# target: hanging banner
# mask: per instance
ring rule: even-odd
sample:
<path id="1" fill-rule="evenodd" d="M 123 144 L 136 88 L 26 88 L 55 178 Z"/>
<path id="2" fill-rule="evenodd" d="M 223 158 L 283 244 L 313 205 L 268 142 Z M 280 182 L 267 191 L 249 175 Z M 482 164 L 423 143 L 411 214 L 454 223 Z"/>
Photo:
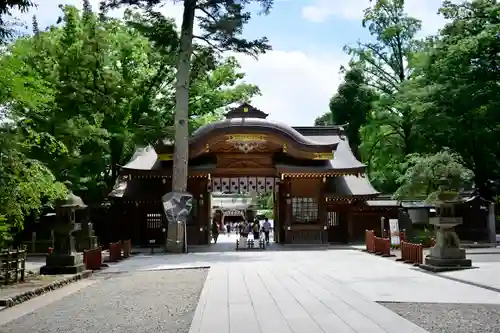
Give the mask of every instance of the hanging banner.
<path id="1" fill-rule="evenodd" d="M 400 240 L 400 235 L 398 219 L 389 219 L 390 235 L 390 239 L 391 245 L 400 245 L 401 239 Z"/>

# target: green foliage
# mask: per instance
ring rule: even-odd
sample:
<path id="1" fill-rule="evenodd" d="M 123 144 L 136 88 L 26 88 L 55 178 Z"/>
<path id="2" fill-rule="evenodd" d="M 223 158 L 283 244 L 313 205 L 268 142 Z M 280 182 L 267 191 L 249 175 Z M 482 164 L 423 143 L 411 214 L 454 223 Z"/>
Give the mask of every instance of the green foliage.
<path id="1" fill-rule="evenodd" d="M 453 190 L 457 192 L 463 189 L 464 185 L 470 182 L 473 177 L 473 173 L 463 165 L 463 161 L 459 155 L 447 149 L 445 149 L 435 154 L 422 155 L 418 154 L 411 154 L 406 157 L 407 168 L 405 173 L 398 179 L 400 186 L 393 196 L 398 199 L 406 199 L 421 196 L 425 196 L 432 201 L 442 184 L 444 179 L 449 187 L 448 190 Z"/>
<path id="2" fill-rule="evenodd" d="M 119 167 L 127 162 L 137 147 L 153 143 L 159 138 L 172 135 L 175 106 L 175 75 L 179 37 L 173 21 L 155 12 L 137 13 L 127 11 L 123 20 L 101 19 L 89 10 L 88 3 L 83 13 L 70 6 L 63 7 L 62 26 L 17 41 L 11 45 L 0 60 L 6 70 L 0 73 L 0 104 L 5 105 L 4 115 L 15 122 L 28 158 L 43 162 L 60 181 L 71 180 L 74 191 L 89 203 L 101 201 L 115 181 Z M 256 86 L 245 83 L 239 65 L 234 58 L 219 59 L 207 47 L 197 46 L 198 54 L 193 63 L 190 100 L 190 127 L 194 129 L 221 116 L 223 109 L 232 103 L 250 98 L 260 92 Z"/>
<path id="3" fill-rule="evenodd" d="M 462 156 L 467 167 L 474 171 L 476 185 L 483 190 L 483 195 L 490 197 L 484 190 L 488 185 L 488 181 L 499 177 L 500 135 L 498 108 L 500 103 L 498 81 L 500 77 L 498 66 L 500 59 L 500 47 L 498 43 L 500 4 L 492 0 L 478 0 L 457 5 L 445 0 L 441 12 L 449 22 L 440 32 L 440 34 L 428 42 L 427 51 L 421 55 L 421 62 L 418 68 L 418 78 L 413 87 L 416 92 L 411 101 L 418 109 L 419 115 L 425 122 L 422 133 L 433 146 L 440 147 L 447 145 Z"/>
<path id="4" fill-rule="evenodd" d="M 268 193 L 261 195 L 258 200 L 258 204 L 260 209 L 267 210 L 271 210 L 272 212 L 274 205 L 273 198 L 273 194 L 271 193 Z"/>
<path id="5" fill-rule="evenodd" d="M 353 61 L 362 66 L 368 85 L 372 87 L 378 95 L 373 111 L 368 113 L 367 122 L 361 129 L 362 142 L 360 146 L 360 153 L 362 160 L 366 162 L 372 179 L 377 188 L 384 192 L 392 192 L 397 188 L 396 181 L 401 172 L 399 166 L 404 160 L 405 155 L 416 152 L 418 135 L 417 124 L 410 106 L 399 102 L 398 98 L 406 81 L 411 78 L 413 58 L 420 45 L 416 37 L 421 25 L 420 21 L 407 15 L 404 10 L 404 0 L 376 0 L 372 6 L 365 10 L 363 24 L 375 40 L 371 42 L 359 42 L 356 47 L 346 47 L 346 51 L 353 56 Z"/>
<path id="6" fill-rule="evenodd" d="M 25 221 L 28 217 L 32 220 L 38 218 L 41 213 L 43 208 L 54 204 L 58 199 L 62 199 L 66 194 L 66 187 L 61 183 L 56 181 L 55 177 L 47 167 L 38 161 L 29 159 L 22 153 L 23 148 L 19 143 L 19 136 L 7 125 L 3 125 L 0 129 L 0 247 L 5 246 L 5 243 L 11 239 L 11 232 L 15 229 L 23 229 Z"/>
<path id="7" fill-rule="evenodd" d="M 188 38 L 200 40 L 214 50 L 219 52 L 230 51 L 245 53 L 255 56 L 264 52 L 271 48 L 266 37 L 253 40 L 249 40 L 242 37 L 243 27 L 251 18 L 251 13 L 244 8 L 251 3 L 255 3 L 261 7 L 261 13 L 267 14 L 270 10 L 273 4 L 274 0 L 253 0 L 237 1 L 215 0 L 181 0 L 184 6 L 183 25 L 181 29 L 187 32 L 187 26 L 193 25 L 196 11 L 199 26 L 201 31 L 201 35 L 192 35 L 192 29 Z M 170 2 L 167 0 L 105 0 L 101 2 L 101 10 L 104 11 L 122 6 L 135 6 L 155 15 L 159 14 L 152 9 L 164 2 Z M 171 2 L 178 2 L 175 0 Z"/>
<path id="8" fill-rule="evenodd" d="M 433 192 L 434 185 L 417 185 L 407 177 L 438 179 L 430 176 L 438 162 L 432 160 L 431 156 L 438 160 L 444 158 L 443 149 L 455 152 L 453 158 L 460 166 L 454 164 L 458 169 L 469 170 L 474 174 L 474 183 L 483 197 L 490 198 L 500 190 L 491 186 L 500 180 L 500 119 L 498 113 L 500 98 L 498 82 L 500 78 L 498 67 L 500 51 L 498 41 L 500 4 L 494 0 L 477 0 L 460 3 L 445 1 L 440 11 L 448 23 L 435 35 L 420 41 L 416 36 L 420 28 L 420 22 L 404 12 L 404 0 L 377 0 L 365 12 L 363 23 L 374 39 L 369 42 L 360 42 L 356 47 L 346 47 L 347 52 L 353 56 L 352 62 L 361 68 L 367 81 L 377 95 L 372 109 L 368 112 L 366 122 L 360 129 L 361 143 L 359 147 L 361 158 L 368 166 L 370 176 L 374 185 L 382 192 L 393 193 L 397 190 L 400 196 L 427 195 Z M 348 115 L 349 122 L 357 118 Z M 415 165 L 428 171 L 416 170 Z"/>
<path id="9" fill-rule="evenodd" d="M 347 125 L 346 134 L 353 152 L 358 158 L 360 157 L 358 149 L 361 143 L 360 132 L 361 126 L 366 125 L 367 117 L 371 112 L 372 104 L 375 100 L 376 96 L 372 89 L 366 85 L 366 79 L 364 75 L 363 69 L 354 64 L 351 68 L 345 72 L 344 82 L 338 88 L 337 92 L 330 101 L 330 112 L 320 117 L 315 120 L 315 126 L 332 124 L 341 125 Z"/>
<path id="10" fill-rule="evenodd" d="M 0 248 L 3 249 L 7 247 L 8 247 L 8 245 L 12 240 L 12 236 L 11 229 L 13 226 L 8 221 L 7 217 L 3 216 L 5 215 L 0 215 Z"/>
<path id="11" fill-rule="evenodd" d="M 175 151 L 173 161 L 172 190 L 182 192 L 187 190 L 189 149 L 188 145 L 189 135 L 189 119 L 191 112 L 191 83 L 193 74 L 197 73 L 196 59 L 197 51 L 201 50 L 201 54 L 211 54 L 215 52 L 221 53 L 227 51 L 241 52 L 255 57 L 260 54 L 270 49 L 267 38 L 248 40 L 242 37 L 243 27 L 251 19 L 251 13 L 245 9 L 249 4 L 254 3 L 260 5 L 264 14 L 268 13 L 274 0 L 253 0 L 237 1 L 215 0 L 183 0 L 183 13 L 176 59 L 175 110 L 174 126 L 175 140 Z M 100 4 L 103 11 L 123 5 L 135 6 L 141 8 L 154 15 L 159 14 L 154 12 L 154 7 L 162 4 L 162 0 L 105 0 Z M 194 35 L 195 18 L 202 34 Z M 193 44 L 193 40 L 200 40 L 203 46 L 197 47 Z M 212 65 L 210 60 L 207 65 Z"/>

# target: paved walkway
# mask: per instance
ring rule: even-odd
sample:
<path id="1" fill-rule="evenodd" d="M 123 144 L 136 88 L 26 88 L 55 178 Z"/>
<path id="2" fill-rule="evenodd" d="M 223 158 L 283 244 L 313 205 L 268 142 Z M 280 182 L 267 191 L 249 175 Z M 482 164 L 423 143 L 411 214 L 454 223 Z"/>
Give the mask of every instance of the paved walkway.
<path id="1" fill-rule="evenodd" d="M 403 264 L 350 249 L 345 250 L 290 248 L 271 246 L 268 250 L 234 251 L 234 236 L 224 236 L 206 252 L 204 248 L 192 248 L 194 253 L 172 256 L 155 255 L 138 257 L 112 268 L 117 271 L 135 269 L 148 271 L 203 266 L 211 267 L 193 322 L 190 333 L 230 333 L 333 332 L 340 333 L 344 332 L 371 333 L 383 332 L 406 333 L 426 331 L 400 317 L 374 301 L 404 302 L 500 304 L 500 294 L 487 290 L 427 274 Z"/>
<path id="2" fill-rule="evenodd" d="M 273 268 L 269 265 L 254 268 L 249 266 L 231 267 L 216 266 L 211 269 L 189 333 L 219 332 L 224 333 L 292 333 L 318 333 L 322 332 L 343 333 L 424 332 L 426 331 L 400 317 L 389 310 L 365 298 L 345 286 L 322 275 L 313 275 L 301 270 L 293 270 L 278 266 Z"/>
<path id="3" fill-rule="evenodd" d="M 75 308 L 92 308 L 91 303 L 105 301 L 93 299 L 99 295 L 105 296 L 114 285 L 118 289 L 113 292 L 120 296 L 120 302 L 132 302 L 141 296 L 132 292 L 130 285 L 152 288 L 163 305 L 161 286 L 145 280 L 137 281 L 147 271 L 151 279 L 155 276 L 154 271 L 205 266 L 211 267 L 196 310 L 190 333 L 343 333 L 425 333 L 425 330 L 406 320 L 375 302 L 446 303 L 500 304 L 500 293 L 424 273 L 410 266 L 347 248 L 341 249 L 288 247 L 272 246 L 267 250 L 234 251 L 235 236 L 221 235 L 220 243 L 207 249 L 202 247 L 192 248 L 192 253 L 180 255 L 150 254 L 144 253 L 113 265 L 88 281 L 94 283 L 93 287 L 83 287 L 82 295 L 91 295 L 75 304 Z M 9 322 L 9 311 L 25 314 L 31 311 L 42 312 L 43 297 L 3 312 L 0 316 L 0 322 Z M 76 302 L 76 293 L 74 298 L 53 307 L 60 309 Z M 41 325 L 42 321 L 32 316 L 31 320 Z M 47 295 L 45 303 L 53 302 L 52 297 Z M 120 287 L 124 280 L 128 282 L 127 287 Z M 18 313 L 19 323 L 24 319 Z M 74 286 L 67 289 L 80 290 Z M 64 287 L 59 293 L 64 294 Z M 131 308 L 141 307 L 136 304 Z"/>

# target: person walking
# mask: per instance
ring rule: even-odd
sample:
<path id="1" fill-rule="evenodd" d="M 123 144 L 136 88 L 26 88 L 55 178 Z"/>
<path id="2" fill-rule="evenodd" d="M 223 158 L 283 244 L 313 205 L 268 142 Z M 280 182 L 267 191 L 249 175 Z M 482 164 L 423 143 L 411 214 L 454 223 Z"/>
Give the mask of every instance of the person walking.
<path id="1" fill-rule="evenodd" d="M 255 219 L 255 220 L 252 226 L 252 229 L 254 240 L 257 241 L 260 239 L 260 224 L 258 220 L 259 219 Z"/>
<path id="2" fill-rule="evenodd" d="M 264 233 L 266 244 L 269 244 L 270 242 L 270 236 L 271 224 L 268 219 L 267 217 L 266 217 L 264 222 L 262 226 L 262 228 Z"/>
<path id="3" fill-rule="evenodd" d="M 219 226 L 216 220 L 214 219 L 213 218 L 212 225 L 212 236 L 215 244 L 216 244 L 218 239 L 219 233 Z"/>

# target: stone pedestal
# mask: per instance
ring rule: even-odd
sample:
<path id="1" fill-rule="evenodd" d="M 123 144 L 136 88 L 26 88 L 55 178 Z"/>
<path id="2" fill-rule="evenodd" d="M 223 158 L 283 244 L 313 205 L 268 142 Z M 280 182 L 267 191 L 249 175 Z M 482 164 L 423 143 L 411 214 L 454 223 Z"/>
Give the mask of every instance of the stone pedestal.
<path id="1" fill-rule="evenodd" d="M 419 266 L 420 268 L 435 272 L 439 272 L 472 268 L 472 263 L 470 259 L 466 259 L 466 254 L 465 249 L 460 248 L 458 242 L 458 237 L 453 230 L 446 229 L 444 230 L 438 230 L 436 245 L 430 250 L 430 254 L 425 259 L 425 263 Z"/>
<path id="2" fill-rule="evenodd" d="M 67 254 L 53 253 L 47 255 L 46 260 L 46 265 L 40 268 L 40 274 L 43 275 L 71 274 L 76 274 L 84 271 L 85 267 L 83 259 L 83 254 L 81 253 Z"/>

